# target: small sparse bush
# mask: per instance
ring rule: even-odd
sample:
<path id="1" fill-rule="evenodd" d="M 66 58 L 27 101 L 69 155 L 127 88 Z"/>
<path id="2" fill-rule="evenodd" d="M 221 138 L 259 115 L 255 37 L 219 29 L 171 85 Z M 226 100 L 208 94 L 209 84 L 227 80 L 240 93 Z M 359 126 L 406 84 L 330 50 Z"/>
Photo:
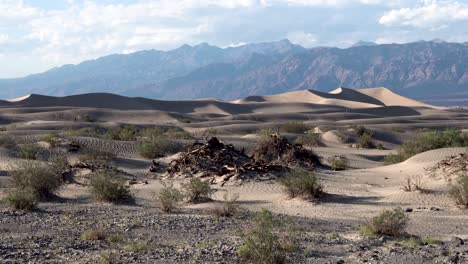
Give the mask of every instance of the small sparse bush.
<path id="1" fill-rule="evenodd" d="M 341 170 L 345 170 L 348 166 L 348 159 L 344 156 L 333 156 L 328 158 L 328 161 L 330 164 L 331 169 L 335 171 Z"/>
<path id="2" fill-rule="evenodd" d="M 202 202 L 210 199 L 212 194 L 215 192 L 207 181 L 202 181 L 201 179 L 197 178 L 192 178 L 188 183 L 182 184 L 182 187 L 185 191 L 185 193 L 189 201 L 190 202 L 194 203 L 198 202 Z"/>
<path id="3" fill-rule="evenodd" d="M 112 162 L 116 159 L 116 154 L 110 152 L 98 150 L 90 150 L 88 149 L 84 151 L 84 152 L 79 158 L 80 162 L 93 164 L 97 166 L 105 166 Z"/>
<path id="4" fill-rule="evenodd" d="M 370 135 L 372 137 L 374 133 L 374 132 L 361 125 L 355 125 L 350 127 L 355 131 L 358 136 L 362 136 L 366 134 Z"/>
<path id="5" fill-rule="evenodd" d="M 422 175 L 412 175 L 414 176 L 409 176 L 405 178 L 404 182 L 402 184 L 402 189 L 407 192 L 416 191 L 423 191 L 424 189 L 423 184 Z"/>
<path id="6" fill-rule="evenodd" d="M 117 177 L 119 176 L 108 171 L 102 171 L 104 172 L 99 172 L 93 175 L 90 182 L 90 191 L 93 196 L 96 200 L 108 202 L 114 202 L 123 201 L 127 200 L 131 198 L 130 190 L 129 186 L 125 185 L 124 181 L 123 181 Z"/>
<path id="7" fill-rule="evenodd" d="M 384 144 L 378 143 L 380 144 L 377 144 L 376 148 L 380 150 L 384 150 L 386 148 L 382 145 Z"/>
<path id="8" fill-rule="evenodd" d="M 405 133 L 405 130 L 403 128 L 399 127 L 393 127 L 392 126 L 391 131 L 398 133 Z"/>
<path id="9" fill-rule="evenodd" d="M 58 173 L 51 165 L 38 163 L 29 161 L 27 162 L 19 163 L 15 169 L 11 173 L 11 179 L 12 187 L 21 190 L 30 191 L 34 196 L 40 200 L 47 200 L 55 196 L 55 192 L 63 185 L 62 175 Z"/>
<path id="10" fill-rule="evenodd" d="M 93 241 L 98 240 L 102 240 L 106 239 L 106 234 L 101 230 L 95 229 L 91 229 L 89 230 L 85 230 L 81 235 L 81 239 L 84 240 Z"/>
<path id="11" fill-rule="evenodd" d="M 157 195 L 157 198 L 164 212 L 170 213 L 171 212 L 175 210 L 183 199 L 183 193 L 177 189 L 172 186 L 174 185 L 170 184 L 164 184 L 163 182 L 164 187 L 161 190 Z"/>
<path id="12" fill-rule="evenodd" d="M 34 144 L 28 144 L 20 146 L 18 151 L 20 158 L 32 160 L 35 160 L 40 156 L 38 155 L 42 152 L 42 148 Z"/>
<path id="13" fill-rule="evenodd" d="M 162 137 L 155 137 L 147 139 L 140 143 L 139 148 L 140 155 L 146 158 L 151 159 L 162 157 L 168 154 L 172 154 L 177 152 L 180 148 L 180 146 L 174 142 L 166 138 L 161 136 Z"/>
<path id="14" fill-rule="evenodd" d="M 455 184 L 451 185 L 449 190 L 449 194 L 455 202 L 458 205 L 463 207 L 468 208 L 468 174 L 466 174 L 459 177 Z"/>
<path id="15" fill-rule="evenodd" d="M 408 217 L 400 207 L 395 209 L 382 211 L 379 215 L 375 217 L 365 226 L 361 230 L 361 234 L 376 235 L 384 235 L 393 236 L 397 237 L 403 234 L 409 219 Z"/>
<path id="16" fill-rule="evenodd" d="M 134 242 L 129 244 L 125 246 L 124 247 L 124 251 L 129 252 L 134 252 L 143 251 L 148 249 L 148 245 L 146 243 Z"/>
<path id="17" fill-rule="evenodd" d="M 99 130 L 93 127 L 83 127 L 85 128 L 75 129 L 70 129 L 66 131 L 66 135 L 74 137 L 93 137 L 97 138 L 101 136 L 103 134 Z"/>
<path id="18" fill-rule="evenodd" d="M 303 170 L 297 169 L 293 169 L 288 175 L 283 178 L 279 180 L 279 183 L 285 187 L 285 190 L 289 196 L 289 197 L 293 198 L 299 196 L 312 199 L 316 199 L 320 198 L 323 194 L 323 187 L 320 183 L 318 178 L 312 173 Z"/>
<path id="19" fill-rule="evenodd" d="M 271 212 L 263 208 L 263 210 L 255 215 L 253 222 L 253 227 L 242 235 L 243 243 L 238 252 L 240 256 L 254 263 L 288 263 L 288 254 L 297 249 L 297 234 L 292 230 L 287 228 L 282 222 L 275 220 Z"/>
<path id="20" fill-rule="evenodd" d="M 238 201 L 239 195 L 234 195 L 230 197 L 229 197 L 227 193 L 225 193 L 223 198 L 224 198 L 222 205 L 216 206 L 213 210 L 213 214 L 214 214 L 218 217 L 230 217 L 234 216 L 238 213 L 239 209 Z"/>
<path id="21" fill-rule="evenodd" d="M 304 135 L 303 135 L 296 138 L 295 143 L 307 146 L 315 146 L 313 147 L 322 146 L 323 144 L 321 140 L 320 135 L 321 134 L 313 133 L 309 133 Z"/>
<path id="22" fill-rule="evenodd" d="M 395 154 L 390 154 L 384 157 L 384 163 L 387 165 L 399 163 L 405 161 L 405 157 L 399 153 Z"/>
<path id="23" fill-rule="evenodd" d="M 430 237 L 423 238 L 417 237 L 408 237 L 403 239 L 399 242 L 403 245 L 410 247 L 422 246 L 427 245 L 438 245 L 442 243 L 441 241 Z"/>
<path id="24" fill-rule="evenodd" d="M 133 125 L 125 125 L 116 128 L 112 128 L 107 131 L 104 136 L 105 138 L 113 140 L 124 141 L 134 141 L 136 140 L 138 135 L 139 135 L 139 129 Z"/>
<path id="25" fill-rule="evenodd" d="M 372 140 L 372 134 L 365 132 L 364 134 L 360 135 L 357 141 L 357 144 L 358 148 L 368 148 L 366 149 L 374 148 L 375 146 Z"/>
<path id="26" fill-rule="evenodd" d="M 13 136 L 7 135 L 0 135 L 0 147 L 2 147 L 8 149 L 15 149 L 17 148 L 17 144 L 15 139 Z"/>
<path id="27" fill-rule="evenodd" d="M 302 122 L 295 121 L 291 121 L 283 124 L 280 127 L 280 132 L 285 133 L 294 133 L 301 134 L 306 132 L 307 131 L 311 128 Z"/>
<path id="28" fill-rule="evenodd" d="M 110 252 L 101 254 L 101 263 L 104 264 L 116 264 L 120 263 L 120 257 L 118 253 L 113 251 Z"/>
<path id="29" fill-rule="evenodd" d="M 10 191 L 5 199 L 10 206 L 17 210 L 32 211 L 36 209 L 37 208 L 38 200 L 36 196 L 29 190 L 13 189 L 14 190 L 10 190 Z"/>
<path id="30" fill-rule="evenodd" d="M 50 144 L 50 146 L 55 147 L 59 144 L 61 140 L 61 136 L 56 132 L 53 132 L 48 134 L 44 136 L 43 136 L 41 140 Z"/>

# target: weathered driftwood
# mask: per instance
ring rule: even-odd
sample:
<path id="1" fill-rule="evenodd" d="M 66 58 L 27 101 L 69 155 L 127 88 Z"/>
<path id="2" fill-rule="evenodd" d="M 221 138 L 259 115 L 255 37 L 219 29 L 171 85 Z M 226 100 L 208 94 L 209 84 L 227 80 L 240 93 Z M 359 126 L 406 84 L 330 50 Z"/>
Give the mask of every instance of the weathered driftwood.
<path id="1" fill-rule="evenodd" d="M 271 141 L 265 145 L 266 149 L 256 149 L 254 155 L 250 156 L 245 153 L 245 149 L 238 150 L 231 144 L 224 144 L 215 137 L 210 138 L 206 143 L 196 142 L 188 146 L 185 152 L 181 153 L 180 157 L 171 161 L 167 170 L 169 176 L 179 175 L 192 176 L 196 175 L 203 178 L 211 177 L 211 182 L 223 183 L 233 178 L 239 179 L 250 178 L 261 175 L 283 171 L 287 171 L 292 166 L 302 165 L 311 168 L 317 165 L 318 161 L 318 157 L 312 152 L 303 148 L 301 145 L 291 145 L 285 137 L 274 134 Z M 153 166 L 150 169 L 152 172 Z"/>

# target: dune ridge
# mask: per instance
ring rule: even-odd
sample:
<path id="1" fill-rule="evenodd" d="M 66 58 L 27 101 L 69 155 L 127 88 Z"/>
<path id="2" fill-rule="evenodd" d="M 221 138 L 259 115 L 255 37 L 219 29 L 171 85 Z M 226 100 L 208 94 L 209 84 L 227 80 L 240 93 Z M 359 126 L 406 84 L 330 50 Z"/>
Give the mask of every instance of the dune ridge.
<path id="1" fill-rule="evenodd" d="M 203 114 L 213 114 L 223 116 L 258 113 L 274 113 L 276 107 L 281 107 L 283 112 L 304 112 L 313 111 L 324 107 L 333 108 L 338 112 L 346 112 L 350 109 L 360 112 L 364 109 L 375 109 L 384 108 L 385 110 L 372 112 L 385 112 L 386 107 L 397 106 L 412 108 L 423 108 L 440 109 L 437 107 L 422 103 L 399 95 L 386 88 L 376 88 L 356 90 L 340 87 L 329 93 L 307 90 L 294 91 L 280 94 L 263 96 L 251 96 L 235 101 L 227 102 L 216 99 L 206 99 L 171 101 L 150 99 L 139 97 L 128 97 L 107 93 L 97 93 L 83 94 L 61 97 L 57 97 L 32 94 L 5 101 L 1 106 L 22 107 L 58 107 L 105 108 L 119 110 L 157 110 L 167 112 Z M 402 116 L 411 113 L 417 114 L 416 112 L 402 110 Z M 395 116 L 400 114 L 395 108 L 391 111 L 396 111 Z"/>

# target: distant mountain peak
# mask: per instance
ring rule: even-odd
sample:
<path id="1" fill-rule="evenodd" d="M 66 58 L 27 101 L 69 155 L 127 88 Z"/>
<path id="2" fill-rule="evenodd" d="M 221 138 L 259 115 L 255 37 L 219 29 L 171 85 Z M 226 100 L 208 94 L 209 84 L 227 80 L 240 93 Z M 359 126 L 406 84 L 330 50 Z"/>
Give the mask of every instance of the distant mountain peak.
<path id="1" fill-rule="evenodd" d="M 377 46 L 378 44 L 373 42 L 360 40 L 359 41 L 352 45 L 351 47 L 355 47 L 370 46 Z"/>

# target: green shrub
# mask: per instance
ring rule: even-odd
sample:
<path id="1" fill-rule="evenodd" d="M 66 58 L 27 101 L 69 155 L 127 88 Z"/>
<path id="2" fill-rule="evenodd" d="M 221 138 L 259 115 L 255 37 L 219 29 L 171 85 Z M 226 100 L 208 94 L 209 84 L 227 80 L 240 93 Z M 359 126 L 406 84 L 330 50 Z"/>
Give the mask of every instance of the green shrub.
<path id="1" fill-rule="evenodd" d="M 355 125 L 350 127 L 355 131 L 358 136 L 364 136 L 362 135 L 367 134 L 371 136 L 372 137 L 374 133 L 374 132 L 361 125 Z"/>
<path id="2" fill-rule="evenodd" d="M 30 190 L 12 189 L 8 194 L 6 198 L 7 203 L 15 209 L 17 210 L 32 211 L 36 209 L 37 208 L 38 200 L 36 196 Z"/>
<path id="3" fill-rule="evenodd" d="M 47 200 L 53 197 L 58 189 L 63 185 L 62 175 L 57 172 L 51 165 L 29 161 L 27 162 L 23 162 L 18 164 L 15 169 L 11 173 L 11 179 L 12 187 L 21 190 L 30 191 L 34 196 L 40 200 Z"/>
<path id="4" fill-rule="evenodd" d="M 298 144 L 308 146 L 313 146 L 315 147 L 324 145 L 323 144 L 321 140 L 320 135 L 321 134 L 313 133 L 310 133 L 303 135 L 296 138 L 295 143 Z"/>
<path id="5" fill-rule="evenodd" d="M 170 184 L 163 184 L 164 186 L 161 190 L 157 195 L 157 198 L 164 212 L 170 213 L 171 212 L 175 210 L 183 199 L 183 193 L 177 189 L 172 186 L 174 185 Z"/>
<path id="6" fill-rule="evenodd" d="M 256 214 L 253 220 L 253 227 L 242 234 L 243 244 L 239 249 L 238 254 L 249 261 L 255 263 L 286 263 L 288 259 L 288 254 L 297 249 L 297 235 L 293 230 L 289 229 L 281 222 L 275 219 L 270 211 L 263 209 L 262 211 Z"/>
<path id="7" fill-rule="evenodd" d="M 230 217 L 234 216 L 238 213 L 239 209 L 238 201 L 237 201 L 239 197 L 238 195 L 234 195 L 230 197 L 227 193 L 225 193 L 223 199 L 224 197 L 224 200 L 222 204 L 218 206 L 215 206 L 213 210 L 212 209 L 213 214 L 217 216 L 218 217 Z"/>
<path id="8" fill-rule="evenodd" d="M 344 156 L 334 156 L 328 158 L 328 161 L 330 164 L 331 169 L 335 171 L 341 170 L 345 170 L 347 168 L 348 164 L 348 159 Z"/>
<path id="9" fill-rule="evenodd" d="M 80 162 L 86 163 L 93 164 L 97 166 L 105 166 L 113 162 L 116 158 L 116 154 L 110 152 L 99 150 L 94 150 L 86 149 L 80 156 L 79 158 Z"/>
<path id="10" fill-rule="evenodd" d="M 19 147 L 18 151 L 19 155 L 20 158 L 32 160 L 36 160 L 39 156 L 43 150 L 40 146 L 33 144 L 27 144 Z"/>
<path id="11" fill-rule="evenodd" d="M 126 141 L 135 141 L 137 138 L 139 134 L 139 130 L 136 126 L 132 125 L 125 125 L 118 127 L 109 129 L 104 135 L 104 137 L 111 140 Z"/>
<path id="12" fill-rule="evenodd" d="M 137 242 L 133 242 L 129 244 L 124 246 L 124 251 L 129 252 L 133 252 L 144 251 L 148 249 L 148 245 L 145 243 Z"/>
<path id="13" fill-rule="evenodd" d="M 404 133 L 406 132 L 403 128 L 399 127 L 393 127 L 392 126 L 391 131 L 398 133 Z"/>
<path id="14" fill-rule="evenodd" d="M 292 198 L 299 196 L 306 198 L 312 199 L 316 199 L 320 198 L 323 194 L 323 187 L 320 183 L 318 178 L 312 173 L 299 169 L 293 169 L 288 175 L 283 178 L 279 180 L 279 183 L 284 186 L 287 194 Z"/>
<path id="15" fill-rule="evenodd" d="M 466 208 L 468 208 L 468 174 L 467 174 L 460 176 L 456 183 L 450 186 L 449 190 L 449 194 L 455 202 L 457 205 L 462 206 Z"/>
<path id="16" fill-rule="evenodd" d="M 405 212 L 400 208 L 390 210 L 388 209 L 383 211 L 378 215 L 371 220 L 368 224 L 361 229 L 361 234 L 379 235 L 398 236 L 403 234 L 409 219 Z"/>
<path id="17" fill-rule="evenodd" d="M 285 133 L 298 133 L 296 134 L 304 133 L 309 130 L 311 128 L 302 122 L 297 121 L 293 121 L 282 124 L 280 127 L 280 132 Z"/>
<path id="18" fill-rule="evenodd" d="M 190 202 L 194 203 L 198 202 L 202 202 L 210 199 L 212 194 L 215 192 L 207 181 L 202 181 L 201 179 L 197 178 L 193 178 L 187 183 L 182 184 L 182 187 L 185 191 L 185 193 L 189 201 Z"/>
<path id="19" fill-rule="evenodd" d="M 385 160 L 387 164 L 390 164 L 398 162 L 403 161 L 417 154 L 431 150 L 435 149 L 453 147 L 468 147 L 468 134 L 464 133 L 460 130 L 452 128 L 440 131 L 428 131 L 424 130 L 418 134 L 415 138 L 409 141 L 404 143 L 400 148 L 397 154 L 393 154 Z"/>
<path id="20" fill-rule="evenodd" d="M 140 155 L 145 158 L 152 159 L 160 157 L 164 157 L 166 155 L 175 153 L 180 150 L 180 146 L 174 142 L 166 138 L 161 136 L 162 137 L 157 137 L 146 139 L 140 143 L 139 148 Z"/>
<path id="21" fill-rule="evenodd" d="M 102 132 L 97 129 L 93 127 L 83 127 L 85 128 L 74 129 L 70 129 L 66 131 L 66 135 L 74 137 L 94 137 L 96 138 L 101 137 L 102 133 Z"/>
<path id="22" fill-rule="evenodd" d="M 399 153 L 395 154 L 390 154 L 384 157 L 384 163 L 387 165 L 399 163 L 405 161 L 405 157 Z"/>
<path id="23" fill-rule="evenodd" d="M 126 185 L 122 179 L 119 179 L 117 175 L 108 171 L 104 171 L 93 174 L 90 183 L 90 191 L 92 195 L 96 200 L 108 202 L 114 202 L 123 201 L 127 200 L 131 198 L 130 187 Z"/>
<path id="24" fill-rule="evenodd" d="M 8 149 L 15 149 L 17 148 L 17 144 L 15 139 L 13 136 L 7 135 L 0 135 L 0 147 L 2 147 Z"/>
<path id="25" fill-rule="evenodd" d="M 358 148 L 368 148 L 366 149 L 374 148 L 375 146 L 372 140 L 372 134 L 365 132 L 364 134 L 360 135 L 357 141 L 357 144 Z"/>
<path id="26" fill-rule="evenodd" d="M 81 235 L 81 239 L 84 240 L 93 241 L 98 240 L 102 240 L 106 239 L 106 234 L 101 230 L 93 229 L 89 229 L 91 230 L 85 230 Z"/>
<path id="27" fill-rule="evenodd" d="M 60 142 L 61 140 L 61 136 L 56 132 L 52 132 L 42 137 L 41 140 L 48 143 L 53 147 L 57 146 Z"/>

